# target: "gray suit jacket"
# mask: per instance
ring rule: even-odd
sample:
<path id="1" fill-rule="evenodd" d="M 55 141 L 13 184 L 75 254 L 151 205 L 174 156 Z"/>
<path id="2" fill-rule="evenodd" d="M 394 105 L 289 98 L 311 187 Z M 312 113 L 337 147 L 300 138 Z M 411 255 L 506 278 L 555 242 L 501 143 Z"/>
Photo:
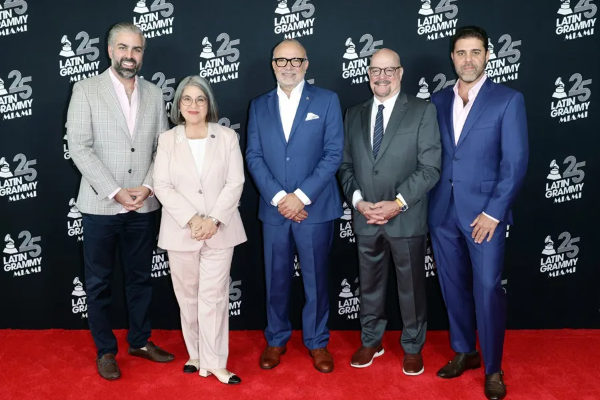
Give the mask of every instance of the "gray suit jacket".
<path id="1" fill-rule="evenodd" d="M 364 200 L 375 203 L 381 201 L 393 201 L 400 193 L 407 203 L 408 208 L 383 226 L 390 237 L 412 237 L 427 234 L 427 194 L 440 178 L 441 154 L 440 134 L 434 105 L 401 92 L 398 97 L 384 133 L 377 159 L 373 157 L 371 141 L 371 113 L 373 98 L 346 111 L 345 124 L 345 138 L 343 162 L 338 174 L 344 193 L 350 205 L 354 191 L 360 189 Z M 380 226 L 366 224 L 366 218 L 356 210 L 353 211 L 355 233 L 359 235 L 374 235 Z"/>
<path id="2" fill-rule="evenodd" d="M 66 127 L 69 149 L 72 159 L 82 175 L 77 204 L 80 212 L 101 215 L 116 215 L 123 207 L 116 201 L 107 197 L 119 187 L 126 188 L 144 185 L 152 186 L 152 177 L 154 158 L 159 134 L 169 129 L 166 112 L 162 97 L 162 90 L 155 85 L 143 79 L 138 79 L 139 104 L 133 136 L 130 133 L 107 68 L 102 74 L 75 83 L 68 111 Z M 156 197 L 149 197 L 144 202 L 144 206 L 138 211 L 143 213 L 153 211 L 160 207 Z"/>

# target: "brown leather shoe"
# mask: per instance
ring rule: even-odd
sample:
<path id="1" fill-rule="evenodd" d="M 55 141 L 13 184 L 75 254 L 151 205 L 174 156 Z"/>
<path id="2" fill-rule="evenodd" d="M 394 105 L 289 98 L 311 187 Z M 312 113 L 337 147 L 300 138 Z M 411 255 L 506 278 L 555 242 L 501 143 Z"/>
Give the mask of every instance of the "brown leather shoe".
<path id="1" fill-rule="evenodd" d="M 98 374 L 105 379 L 110 380 L 114 380 L 120 378 L 121 374 L 120 370 L 117 364 L 114 354 L 108 353 L 101 357 L 96 359 Z"/>
<path id="2" fill-rule="evenodd" d="M 135 349 L 131 347 L 128 350 L 128 354 L 134 356 L 144 358 L 155 362 L 164 363 L 170 362 L 174 359 L 174 355 L 165 351 L 157 346 L 149 340 L 145 346 L 146 350 L 141 349 Z"/>
<path id="3" fill-rule="evenodd" d="M 271 369 L 277 366 L 280 362 L 280 356 L 286 353 L 286 347 L 267 346 L 263 352 L 260 357 L 260 368 L 265 369 Z"/>
<path id="4" fill-rule="evenodd" d="M 309 350 L 309 355 L 313 358 L 314 366 L 319 372 L 326 373 L 332 372 L 334 367 L 333 359 L 331 355 L 326 348 L 316 348 L 318 349 Z"/>
<path id="5" fill-rule="evenodd" d="M 458 377 L 467 370 L 472 369 L 476 369 L 481 367 L 481 356 L 477 350 L 477 354 L 473 355 L 469 355 L 466 353 L 457 353 L 451 361 L 447 365 L 443 367 L 438 371 L 437 376 L 446 379 L 450 379 Z"/>
<path id="6" fill-rule="evenodd" d="M 492 400 L 501 400 L 505 398 L 506 394 L 506 386 L 503 380 L 503 370 L 495 373 L 486 375 L 485 380 L 484 392 L 487 399 Z"/>
<path id="7" fill-rule="evenodd" d="M 420 352 L 415 354 L 406 354 L 403 360 L 403 370 L 404 374 L 411 376 L 421 375 L 424 371 L 424 366 L 422 357 Z"/>
<path id="8" fill-rule="evenodd" d="M 378 357 L 384 354 L 384 350 L 381 343 L 376 347 L 370 347 L 362 346 L 356 351 L 352 357 L 351 362 L 351 366 L 357 368 L 365 368 L 371 365 L 375 357 Z"/>

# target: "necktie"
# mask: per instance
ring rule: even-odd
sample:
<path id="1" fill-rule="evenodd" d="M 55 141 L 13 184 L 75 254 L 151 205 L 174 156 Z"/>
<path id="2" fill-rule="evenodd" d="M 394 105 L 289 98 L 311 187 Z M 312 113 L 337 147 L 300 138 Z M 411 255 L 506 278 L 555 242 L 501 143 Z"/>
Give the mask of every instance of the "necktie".
<path id="1" fill-rule="evenodd" d="M 379 150 L 383 137 L 384 130 L 383 125 L 383 113 L 384 105 L 380 104 L 378 107 L 378 111 L 376 116 L 375 123 L 373 141 L 373 155 L 376 160 Z"/>

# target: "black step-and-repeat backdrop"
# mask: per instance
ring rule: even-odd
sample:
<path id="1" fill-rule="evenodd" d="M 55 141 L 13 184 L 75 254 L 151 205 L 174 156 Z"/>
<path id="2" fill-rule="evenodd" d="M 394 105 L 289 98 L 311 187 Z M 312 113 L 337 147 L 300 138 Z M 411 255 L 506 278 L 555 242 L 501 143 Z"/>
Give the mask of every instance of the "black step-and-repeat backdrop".
<path id="1" fill-rule="evenodd" d="M 59 0 L 0 0 L 0 246 L 2 261 L 0 276 L 0 328 L 86 328 L 87 310 L 82 258 L 82 217 L 75 204 L 80 175 L 70 159 L 64 125 L 73 82 L 99 74 L 109 66 L 106 36 L 112 23 L 131 20 L 145 32 L 147 44 L 141 76 L 162 88 L 168 111 L 178 82 L 187 75 L 198 74 L 211 80 L 218 101 L 220 122 L 238 131 L 243 150 L 249 100 L 275 87 L 270 61 L 272 47 L 283 38 L 298 38 L 306 47 L 310 61 L 307 80 L 338 93 L 344 109 L 370 96 L 366 73 L 370 54 L 385 46 L 400 53 L 405 71 L 401 90 L 424 99 L 456 81 L 449 56 L 449 36 L 460 26 L 474 24 L 484 27 L 491 38 L 488 77 L 525 93 L 531 148 L 529 169 L 525 186 L 514 208 L 516 224 L 508 230 L 506 265 L 503 282 L 509 305 L 508 328 L 600 328 L 600 270 L 596 256 L 600 170 L 598 166 L 600 111 L 594 92 L 600 80 L 600 32 L 596 31 L 598 1 L 590 0 L 379 0 L 226 0 L 109 0 L 101 1 Z M 248 175 L 240 207 L 249 240 L 236 248 L 230 280 L 230 320 L 232 329 L 263 329 L 266 323 L 261 230 L 257 215 L 258 195 Z M 334 329 L 359 329 L 358 315 L 360 306 L 356 246 L 348 207 L 343 217 L 335 222 L 336 232 L 331 258 L 330 291 L 330 327 Z M 151 268 L 155 287 L 152 310 L 154 328 L 179 328 L 179 312 L 172 289 L 167 253 L 156 248 Z M 430 329 L 447 329 L 447 321 L 431 249 L 422 265 L 426 269 Z M 113 307 L 115 327 L 126 327 L 121 267 L 113 273 L 115 302 Z M 292 296 L 294 328 L 299 328 L 303 295 L 301 266 L 296 263 Z M 390 283 L 388 291 L 389 329 L 402 328 L 394 286 Z"/>

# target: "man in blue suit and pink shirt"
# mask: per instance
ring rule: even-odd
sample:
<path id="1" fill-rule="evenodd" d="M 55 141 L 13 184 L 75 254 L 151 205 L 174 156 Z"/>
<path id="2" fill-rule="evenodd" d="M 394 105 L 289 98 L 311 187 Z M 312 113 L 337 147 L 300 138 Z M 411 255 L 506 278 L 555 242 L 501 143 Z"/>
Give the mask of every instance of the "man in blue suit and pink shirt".
<path id="1" fill-rule="evenodd" d="M 273 51 L 272 65 L 278 84 L 276 88 L 252 101 L 249 113 L 246 158 L 248 168 L 260 193 L 259 218 L 263 223 L 263 232 L 267 295 L 267 327 L 265 331 L 267 346 L 260 358 L 260 368 L 271 369 L 279 364 L 292 330 L 289 318 L 290 288 L 294 270 L 294 255 L 297 250 L 301 266 L 306 300 L 302 315 L 303 339 L 317 370 L 326 373 L 333 371 L 333 359 L 326 347 L 330 338 L 327 323 L 329 314 L 328 273 L 328 260 L 333 236 L 334 220 L 342 216 L 342 203 L 335 177 L 342 160 L 344 135 L 341 111 L 337 94 L 311 85 L 303 80 L 309 64 L 304 47 L 297 40 L 284 40 Z"/>
<path id="2" fill-rule="evenodd" d="M 451 348 L 457 353 L 452 361 L 438 371 L 438 376 L 444 378 L 458 378 L 465 370 L 481 367 L 481 358 L 476 348 L 477 329 L 485 368 L 484 393 L 488 399 L 501 399 L 507 396 L 501 366 L 506 318 L 505 294 L 501 285 L 507 224 L 512 224 L 511 208 L 524 180 L 528 159 L 528 135 L 524 99 L 522 93 L 491 81 L 485 74 L 485 67 L 489 58 L 487 33 L 479 27 L 469 26 L 458 29 L 452 39 L 451 56 L 458 78 L 457 84 L 435 94 L 431 101 L 436 105 L 443 152 L 441 178 L 429 195 L 429 222 L 431 238 L 443 295 L 449 315 Z"/>

